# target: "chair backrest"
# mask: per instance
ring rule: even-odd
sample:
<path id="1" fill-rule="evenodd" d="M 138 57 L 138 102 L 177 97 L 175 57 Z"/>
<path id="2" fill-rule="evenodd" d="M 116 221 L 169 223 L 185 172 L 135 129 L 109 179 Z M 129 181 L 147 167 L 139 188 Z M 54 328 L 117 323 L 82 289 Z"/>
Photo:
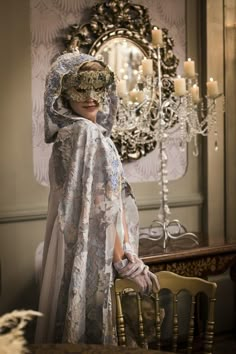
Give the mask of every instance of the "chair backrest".
<path id="1" fill-rule="evenodd" d="M 193 352 L 193 341 L 195 336 L 197 323 L 198 318 L 195 317 L 196 307 L 197 303 L 198 309 L 197 313 L 199 313 L 199 305 L 204 305 L 204 311 L 206 308 L 205 303 L 199 298 L 199 294 L 205 294 L 207 298 L 207 310 L 204 317 L 205 326 L 203 327 L 204 347 L 204 353 L 212 353 L 214 333 L 214 310 L 216 295 L 216 283 L 195 277 L 189 277 L 181 276 L 169 271 L 161 271 L 156 274 L 160 283 L 160 291 L 146 296 L 140 294 L 136 285 L 133 281 L 126 279 L 116 279 L 115 284 L 116 308 L 117 332 L 119 345 L 129 345 L 129 335 L 140 346 L 144 348 L 155 349 L 165 349 L 165 345 L 169 343 L 170 339 L 166 340 L 163 332 L 162 313 L 161 309 L 162 305 L 162 298 L 167 288 L 171 295 L 171 311 L 166 311 L 164 305 L 165 317 L 171 313 L 171 351 L 176 352 L 183 349 L 183 343 L 179 346 L 179 334 L 180 316 L 178 304 L 179 295 L 183 293 L 190 298 L 190 301 L 184 301 L 184 308 L 186 304 L 189 317 L 187 328 L 187 339 L 184 344 L 188 353 Z M 183 309 L 183 303 L 180 308 Z M 191 306 L 187 306 L 188 302 Z"/>

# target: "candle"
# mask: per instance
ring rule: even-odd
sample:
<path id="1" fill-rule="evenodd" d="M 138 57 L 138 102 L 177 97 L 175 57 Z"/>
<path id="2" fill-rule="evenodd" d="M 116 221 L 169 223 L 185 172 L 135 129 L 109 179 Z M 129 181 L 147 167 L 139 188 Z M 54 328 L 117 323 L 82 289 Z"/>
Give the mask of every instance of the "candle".
<path id="1" fill-rule="evenodd" d="M 209 78 L 211 79 L 206 83 L 207 87 L 207 96 L 211 97 L 212 98 L 216 97 L 219 93 L 218 88 L 218 82 L 213 80 L 213 78 Z"/>
<path id="2" fill-rule="evenodd" d="M 190 90 L 192 97 L 193 104 L 194 103 L 198 103 L 199 101 L 199 88 L 195 83 L 192 88 Z"/>
<path id="3" fill-rule="evenodd" d="M 191 78 L 195 76 L 195 62 L 189 58 L 188 59 L 188 60 L 184 62 L 184 73 L 187 78 Z"/>
<path id="4" fill-rule="evenodd" d="M 135 102 L 136 100 L 137 95 L 137 91 L 138 90 L 134 89 L 133 90 L 129 92 L 129 97 L 130 101 Z"/>
<path id="5" fill-rule="evenodd" d="M 142 91 L 138 91 L 136 95 L 136 98 L 137 102 L 141 103 L 144 101 L 145 95 L 144 97 L 144 92 Z"/>
<path id="6" fill-rule="evenodd" d="M 120 80 L 119 82 L 118 80 L 117 87 L 117 93 L 119 97 L 122 97 L 126 95 L 126 80 Z"/>
<path id="7" fill-rule="evenodd" d="M 142 66 L 143 74 L 144 76 L 148 75 L 152 75 L 153 73 L 153 63 L 152 59 L 146 59 L 142 60 Z"/>
<path id="8" fill-rule="evenodd" d="M 155 46 L 162 46 L 163 44 L 162 30 L 155 28 L 152 31 L 152 45 Z"/>
<path id="9" fill-rule="evenodd" d="M 174 78 L 174 89 L 176 96 L 182 96 L 186 94 L 186 84 L 185 79 L 180 77 L 179 75 L 175 80 Z"/>

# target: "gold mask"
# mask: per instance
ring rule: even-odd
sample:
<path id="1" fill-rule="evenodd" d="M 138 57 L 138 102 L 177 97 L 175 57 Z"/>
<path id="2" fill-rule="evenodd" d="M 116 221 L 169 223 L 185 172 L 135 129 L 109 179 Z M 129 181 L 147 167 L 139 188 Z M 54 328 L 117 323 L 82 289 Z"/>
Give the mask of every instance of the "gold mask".
<path id="1" fill-rule="evenodd" d="M 108 88 L 114 81 L 114 73 L 107 67 L 105 67 L 104 70 L 96 71 L 93 70 L 81 71 L 75 74 L 70 74 L 65 76 L 63 80 L 62 89 L 63 94 L 65 95 L 67 99 L 71 99 L 80 102 L 86 101 L 90 98 L 95 100 L 101 102 Z"/>

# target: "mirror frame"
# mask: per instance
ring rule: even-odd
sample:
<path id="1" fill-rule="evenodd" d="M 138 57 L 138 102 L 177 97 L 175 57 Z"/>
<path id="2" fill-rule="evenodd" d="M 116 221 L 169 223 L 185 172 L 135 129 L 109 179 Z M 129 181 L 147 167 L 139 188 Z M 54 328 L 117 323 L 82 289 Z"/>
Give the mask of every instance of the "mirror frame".
<path id="1" fill-rule="evenodd" d="M 152 46 L 151 39 L 151 33 L 152 29 L 160 27 L 151 24 L 147 8 L 141 5 L 130 3 L 130 0 L 106 0 L 101 3 L 95 4 L 91 9 L 91 17 L 89 22 L 80 25 L 76 24 L 69 27 L 65 41 L 65 52 L 81 51 L 81 52 L 96 56 L 101 46 L 111 39 L 118 38 L 127 39 L 135 44 L 145 56 L 153 60 L 154 71 L 157 73 L 157 50 Z M 163 37 L 163 46 L 160 51 L 161 53 L 161 67 L 163 79 L 164 96 L 164 100 L 170 96 L 173 91 L 173 78 L 177 76 L 176 71 L 180 60 L 173 54 L 174 39 L 168 36 L 168 30 L 162 27 Z M 133 142 L 137 133 L 137 128 L 133 133 L 132 137 L 127 137 L 119 132 L 112 132 L 111 137 L 115 144 L 122 160 L 126 162 L 136 160 L 155 149 L 158 141 L 151 141 L 148 138 L 145 142 L 134 149 Z M 153 131 L 156 124 L 156 118 L 150 108 L 150 132 Z M 167 108 L 165 121 L 168 121 L 168 115 L 172 114 Z M 125 149 L 121 142 L 125 140 Z M 147 131 L 147 138 L 150 137 Z"/>

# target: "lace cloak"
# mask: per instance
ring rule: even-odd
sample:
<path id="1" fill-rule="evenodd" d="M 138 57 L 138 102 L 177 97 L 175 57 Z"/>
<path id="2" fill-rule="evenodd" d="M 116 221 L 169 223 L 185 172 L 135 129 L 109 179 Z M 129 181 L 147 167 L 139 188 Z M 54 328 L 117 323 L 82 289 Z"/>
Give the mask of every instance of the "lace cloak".
<path id="1" fill-rule="evenodd" d="M 36 342 L 69 342 L 102 343 L 107 344 L 116 342 L 112 310 L 112 287 L 114 277 L 112 263 L 115 237 L 117 233 L 122 244 L 124 236 L 122 221 L 122 214 L 124 210 L 128 228 L 130 241 L 136 251 L 138 246 L 138 211 L 130 187 L 124 178 L 122 166 L 116 149 L 112 141 L 109 137 L 117 107 L 117 99 L 113 88 L 110 93 L 109 114 L 98 113 L 96 125 L 85 118 L 76 116 L 71 110 L 64 106 L 60 96 L 63 76 L 88 61 L 94 61 L 93 57 L 84 54 L 74 53 L 67 53 L 57 59 L 47 77 L 45 95 L 45 141 L 54 143 L 49 165 L 50 190 L 48 208 L 48 214 L 44 247 L 42 271 L 42 283 L 40 297 L 39 309 L 45 316 L 37 321 Z"/>

